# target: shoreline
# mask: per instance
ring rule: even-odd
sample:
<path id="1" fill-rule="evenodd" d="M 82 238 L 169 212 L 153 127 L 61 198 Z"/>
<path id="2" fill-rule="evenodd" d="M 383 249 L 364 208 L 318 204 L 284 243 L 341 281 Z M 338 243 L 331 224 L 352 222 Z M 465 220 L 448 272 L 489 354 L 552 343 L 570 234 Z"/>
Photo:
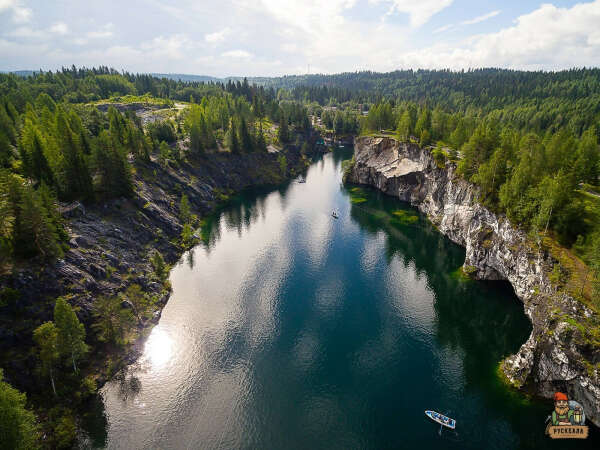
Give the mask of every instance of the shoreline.
<path id="1" fill-rule="evenodd" d="M 571 324 L 594 319 L 595 313 L 583 303 L 555 289 L 548 277 L 553 265 L 552 257 L 532 250 L 525 233 L 511 226 L 507 219 L 488 210 L 477 202 L 477 188 L 456 175 L 454 165 L 450 164 L 443 168 L 439 167 L 428 150 L 387 137 L 360 137 L 355 140 L 354 163 L 347 170 L 347 181 L 371 186 L 416 206 L 448 238 L 466 249 L 465 267 L 474 278 L 484 280 L 508 280 L 512 286 L 533 326 L 531 335 L 518 352 L 501 362 L 502 371 L 511 385 L 519 389 L 531 388 L 536 395 L 549 399 L 556 390 L 563 390 L 583 405 L 590 422 L 598 426 L 600 422 L 600 381 L 597 370 L 590 373 L 586 356 L 589 352 L 582 337 L 577 335 L 578 328 Z"/>

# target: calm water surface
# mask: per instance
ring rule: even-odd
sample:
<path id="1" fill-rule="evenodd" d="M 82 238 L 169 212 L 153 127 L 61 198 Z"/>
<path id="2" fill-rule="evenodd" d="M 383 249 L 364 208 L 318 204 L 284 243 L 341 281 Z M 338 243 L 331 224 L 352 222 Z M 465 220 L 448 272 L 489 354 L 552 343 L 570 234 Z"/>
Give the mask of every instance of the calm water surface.
<path id="1" fill-rule="evenodd" d="M 455 274 L 464 259 L 464 250 L 448 241 L 411 207 L 369 189 L 353 190 L 341 186 L 341 161 L 349 153 L 341 151 L 324 156 L 309 168 L 305 184 L 293 183 L 272 192 L 247 192 L 210 220 L 202 230 L 204 243 L 185 254 L 170 275 L 174 293 L 149 337 L 142 360 L 102 390 L 104 420 L 89 420 L 90 446 L 118 449 L 296 449 L 450 448 L 454 449 L 571 448 L 593 447 L 594 442 L 552 442 L 543 435 L 545 419 L 553 405 L 528 401 L 504 388 L 495 374 L 501 358 L 518 350 L 532 329 L 508 284 L 465 281 Z M 438 433 L 438 427 L 423 415 L 426 408 L 444 412 L 457 419 L 457 432 Z M 330 215 L 334 209 L 340 214 L 337 220 Z"/>

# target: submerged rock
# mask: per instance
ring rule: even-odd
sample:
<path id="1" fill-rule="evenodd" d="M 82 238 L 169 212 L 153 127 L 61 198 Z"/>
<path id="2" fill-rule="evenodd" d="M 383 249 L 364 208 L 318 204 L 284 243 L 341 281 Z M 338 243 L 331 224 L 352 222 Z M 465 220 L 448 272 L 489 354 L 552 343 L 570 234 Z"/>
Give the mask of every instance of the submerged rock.
<path id="1" fill-rule="evenodd" d="M 533 324 L 532 334 L 516 355 L 512 355 L 503 361 L 502 368 L 509 381 L 517 387 L 531 386 L 538 395 L 549 398 L 558 390 L 563 390 L 583 405 L 587 416 L 595 425 L 600 425 L 600 380 L 599 375 L 600 349 L 585 341 L 581 323 L 597 318 L 593 312 L 581 302 L 563 293 L 558 293 L 547 276 L 554 264 L 552 258 L 532 245 L 525 234 L 512 226 L 504 216 L 496 214 L 479 204 L 477 187 L 457 175 L 455 165 L 451 163 L 442 168 L 437 165 L 429 151 L 414 144 L 402 143 L 390 138 L 363 137 L 355 140 L 354 162 L 347 172 L 347 181 L 373 186 L 390 195 L 395 196 L 418 207 L 440 231 L 452 240 L 466 248 L 465 268 L 474 278 L 489 280 L 508 280 L 523 303 L 525 312 Z"/>

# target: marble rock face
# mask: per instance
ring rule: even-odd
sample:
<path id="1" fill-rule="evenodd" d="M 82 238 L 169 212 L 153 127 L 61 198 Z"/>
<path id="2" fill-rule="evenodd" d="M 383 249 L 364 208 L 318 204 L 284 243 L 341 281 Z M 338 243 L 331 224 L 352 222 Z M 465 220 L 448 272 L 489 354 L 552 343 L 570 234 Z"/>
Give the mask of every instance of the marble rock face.
<path id="1" fill-rule="evenodd" d="M 556 291 L 548 277 L 554 263 L 553 259 L 531 243 L 526 234 L 512 226 L 505 217 L 494 213 L 478 203 L 478 188 L 457 175 L 455 164 L 447 163 L 445 167 L 439 167 L 428 149 L 422 149 L 416 144 L 398 142 L 394 139 L 382 137 L 362 137 L 355 140 L 354 163 L 349 170 L 346 181 L 373 186 L 390 195 L 395 196 L 418 207 L 445 236 L 466 248 L 465 269 L 473 278 L 490 280 L 508 280 L 523 303 L 525 312 L 533 324 L 532 334 L 519 351 L 502 362 L 502 368 L 509 381 L 519 387 L 530 385 L 540 396 L 551 397 L 556 390 L 567 391 L 568 395 L 582 404 L 589 420 L 600 426 L 600 379 L 597 367 L 600 360 L 600 351 L 573 336 L 577 333 L 574 323 L 581 323 L 595 314 L 579 301 Z"/>

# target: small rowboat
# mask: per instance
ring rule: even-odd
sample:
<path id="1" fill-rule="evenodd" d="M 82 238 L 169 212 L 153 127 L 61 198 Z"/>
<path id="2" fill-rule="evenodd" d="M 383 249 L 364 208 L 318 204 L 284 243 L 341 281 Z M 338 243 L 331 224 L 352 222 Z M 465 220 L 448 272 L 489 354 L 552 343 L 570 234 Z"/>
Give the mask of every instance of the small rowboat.
<path id="1" fill-rule="evenodd" d="M 441 425 L 454 430 L 456 426 L 456 422 L 455 420 L 437 412 L 429 410 L 425 411 L 425 413 L 430 419 L 440 424 Z"/>

